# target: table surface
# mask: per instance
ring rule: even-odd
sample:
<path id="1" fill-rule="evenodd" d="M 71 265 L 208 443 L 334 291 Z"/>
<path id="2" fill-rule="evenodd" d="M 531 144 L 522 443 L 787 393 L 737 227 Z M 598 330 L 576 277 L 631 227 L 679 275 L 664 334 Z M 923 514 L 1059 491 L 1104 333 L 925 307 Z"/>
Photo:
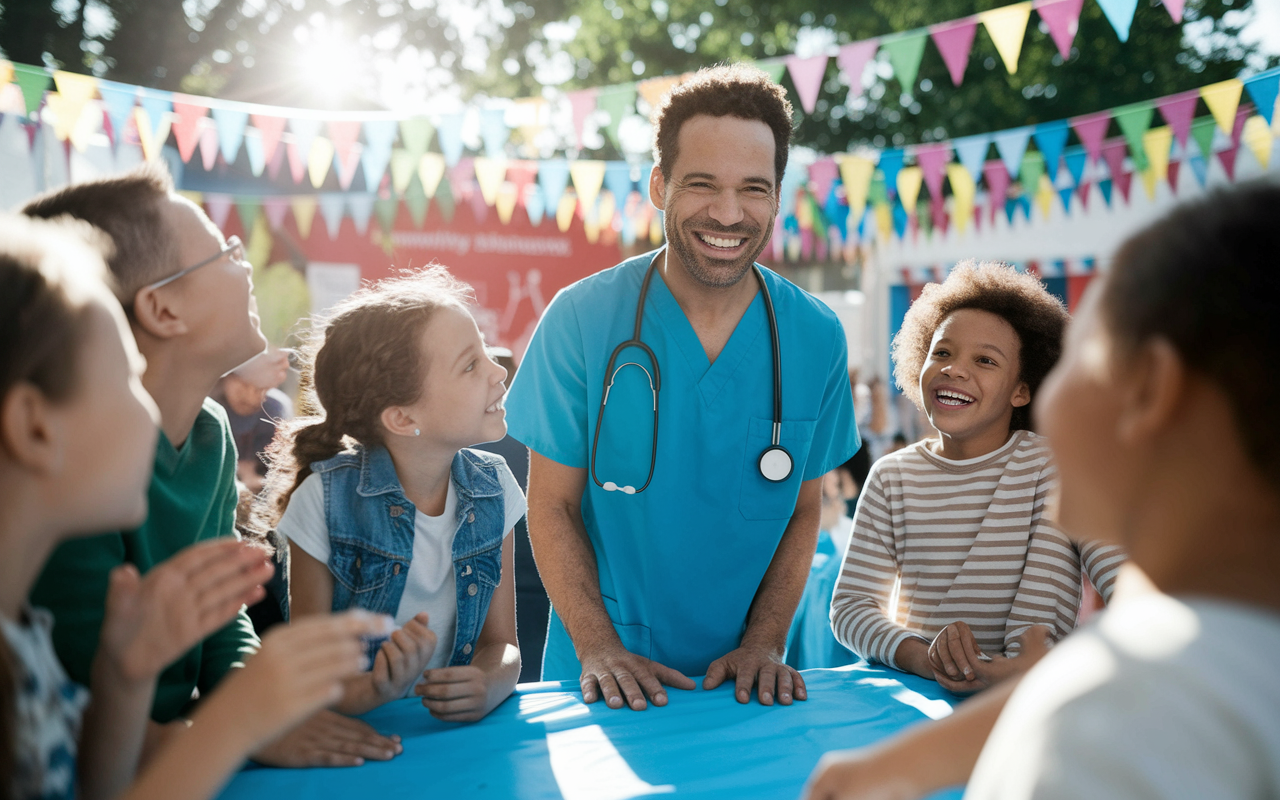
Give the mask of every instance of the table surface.
<path id="1" fill-rule="evenodd" d="M 948 715 L 958 699 L 930 681 L 883 668 L 858 665 L 837 669 L 804 671 L 810 700 L 787 707 L 737 704 L 730 684 L 709 692 L 670 690 L 670 705 L 641 712 L 608 709 L 600 702 L 587 707 L 573 683 L 525 684 L 482 722 L 462 725 L 437 721 L 415 699 L 391 703 L 364 716 L 379 731 L 401 735 L 405 752 L 390 762 L 370 762 L 358 768 L 284 770 L 250 767 L 237 774 L 222 794 L 222 800 L 280 800 L 287 797 L 328 798 L 513 798 L 519 800 L 612 800 L 671 795 L 681 798 L 771 798 L 794 800 L 822 753 L 872 743 L 918 721 Z M 936 799 L 960 797 L 957 790 L 936 795 Z"/>

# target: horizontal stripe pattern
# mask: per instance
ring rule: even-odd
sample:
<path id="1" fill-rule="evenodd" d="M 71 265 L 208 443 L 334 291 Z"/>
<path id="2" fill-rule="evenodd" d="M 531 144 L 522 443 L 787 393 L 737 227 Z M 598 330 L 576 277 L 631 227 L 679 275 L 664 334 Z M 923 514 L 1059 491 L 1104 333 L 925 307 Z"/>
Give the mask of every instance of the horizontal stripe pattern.
<path id="1" fill-rule="evenodd" d="M 1073 544 L 1043 516 L 1057 475 L 1044 439 L 1028 431 L 1017 431 L 1005 446 L 985 457 L 959 462 L 939 458 L 922 442 L 882 458 L 874 466 L 858 502 L 852 533 L 832 600 L 831 622 L 836 638 L 860 656 L 897 667 L 893 656 L 902 642 L 912 637 L 930 641 L 947 625 L 960 620 L 969 624 L 981 649 L 991 655 L 1016 653 L 1017 639 L 1030 625 L 1048 625 L 1059 639 L 1074 627 L 1080 601 L 1082 571 L 1088 575 L 1104 599 L 1109 598 L 1124 552 L 1118 547 L 1095 543 Z"/>

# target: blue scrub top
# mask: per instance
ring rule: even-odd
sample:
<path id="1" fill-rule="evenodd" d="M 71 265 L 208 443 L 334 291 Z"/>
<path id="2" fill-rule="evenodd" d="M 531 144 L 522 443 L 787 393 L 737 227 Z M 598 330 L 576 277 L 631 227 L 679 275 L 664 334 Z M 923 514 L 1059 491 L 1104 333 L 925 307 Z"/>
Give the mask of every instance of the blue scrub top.
<path id="1" fill-rule="evenodd" d="M 704 675 L 711 662 L 738 647 L 751 604 L 794 510 L 802 481 L 819 477 L 854 455 L 860 444 L 854 414 L 844 333 L 832 310 L 769 269 L 762 269 L 775 309 L 782 353 L 783 419 L 780 444 L 791 453 L 796 468 L 786 481 L 774 484 L 761 476 L 756 461 L 771 441 L 773 408 L 772 351 L 763 298 L 758 292 L 719 357 L 711 364 L 693 328 L 658 272 L 652 280 L 644 312 L 642 339 L 655 353 L 661 369 L 657 455 L 652 482 L 643 493 L 605 492 L 588 477 L 580 511 L 596 555 L 603 603 L 626 649 L 692 676 Z M 505 402 L 510 434 L 536 452 L 566 466 L 586 469 L 610 355 L 617 344 L 632 338 L 639 287 L 656 250 L 563 288 L 544 312 Z M 653 432 L 653 396 L 644 371 L 630 365 L 618 373 L 600 432 L 595 471 L 601 481 L 640 487 L 648 473 Z M 543 680 L 578 680 L 581 669 L 566 631 L 553 608 L 543 663 Z M 615 363 L 634 362 L 651 371 L 649 359 L 639 348 L 628 348 Z"/>

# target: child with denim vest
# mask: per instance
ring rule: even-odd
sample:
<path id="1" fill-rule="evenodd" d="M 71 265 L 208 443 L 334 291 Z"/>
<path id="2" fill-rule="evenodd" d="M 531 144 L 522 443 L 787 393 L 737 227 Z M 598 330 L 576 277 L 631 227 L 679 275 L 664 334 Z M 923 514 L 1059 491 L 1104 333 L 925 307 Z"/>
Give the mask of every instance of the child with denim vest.
<path id="1" fill-rule="evenodd" d="M 484 717 L 513 691 L 519 674 L 511 531 L 526 511 L 525 499 L 502 457 L 467 448 L 471 445 L 501 439 L 506 433 L 504 406 L 506 370 L 488 357 L 481 334 L 467 309 L 469 290 L 440 266 L 368 286 L 338 305 L 304 355 L 301 414 L 273 443 L 267 494 L 257 513 L 260 527 L 272 526 L 290 542 L 292 618 L 357 607 L 392 615 L 400 629 L 370 646 L 371 670 L 349 681 L 339 710 L 355 715 L 412 693 L 440 720 L 473 721 Z"/>

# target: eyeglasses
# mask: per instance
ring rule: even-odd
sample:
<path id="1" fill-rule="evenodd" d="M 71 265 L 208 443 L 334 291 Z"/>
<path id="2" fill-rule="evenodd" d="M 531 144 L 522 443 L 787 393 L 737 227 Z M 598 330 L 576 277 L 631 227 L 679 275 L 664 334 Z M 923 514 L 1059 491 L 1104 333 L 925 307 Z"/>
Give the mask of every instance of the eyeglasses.
<path id="1" fill-rule="evenodd" d="M 165 286 L 202 267 L 215 262 L 229 254 L 232 261 L 241 264 L 245 263 L 245 256 L 244 247 L 239 237 L 233 235 L 227 239 L 226 243 L 218 253 L 200 262 L 185 268 L 168 277 L 144 286 L 142 290 L 153 290 Z"/>

